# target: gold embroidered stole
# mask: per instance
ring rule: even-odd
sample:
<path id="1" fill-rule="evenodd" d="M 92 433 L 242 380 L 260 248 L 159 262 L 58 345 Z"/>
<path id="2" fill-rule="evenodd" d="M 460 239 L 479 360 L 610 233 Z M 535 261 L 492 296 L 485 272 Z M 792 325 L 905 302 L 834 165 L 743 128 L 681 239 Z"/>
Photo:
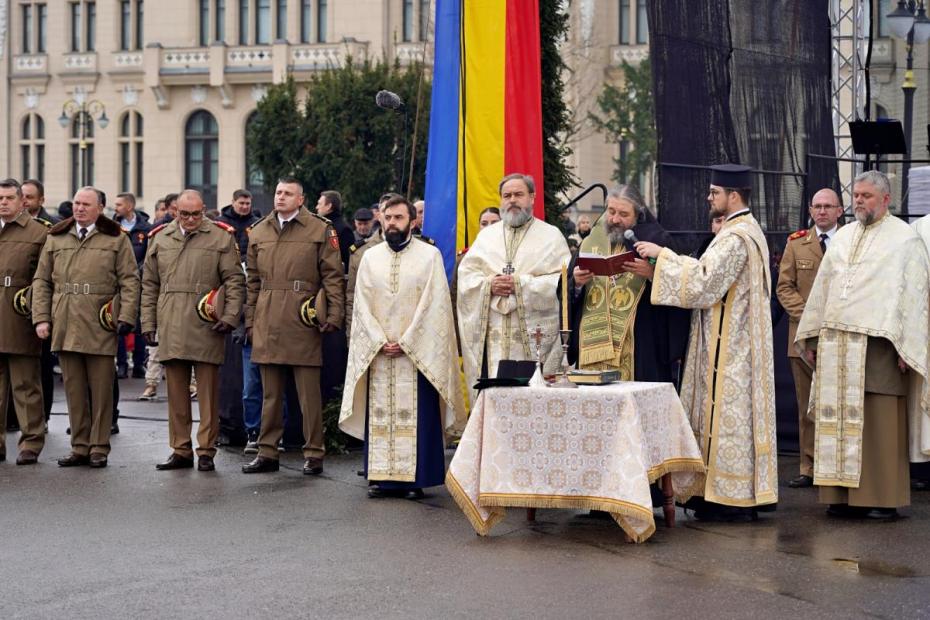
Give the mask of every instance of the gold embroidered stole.
<path id="1" fill-rule="evenodd" d="M 859 488 L 861 470 L 862 434 L 864 419 L 865 364 L 868 338 L 866 334 L 825 328 L 820 331 L 817 349 L 817 368 L 814 391 L 815 405 L 815 438 L 814 480 L 816 485 L 824 485 Z"/>
<path id="2" fill-rule="evenodd" d="M 633 380 L 634 366 L 634 346 L 633 327 L 638 303 L 645 289 L 646 280 L 634 274 L 625 273 L 615 277 L 596 276 L 589 285 L 585 296 L 580 326 L 578 367 L 587 370 L 599 370 L 620 369 L 621 380 Z M 605 255 L 601 248 L 606 248 L 610 256 L 611 245 L 603 226 L 596 223 L 591 233 L 582 243 L 581 252 Z"/>
<path id="3" fill-rule="evenodd" d="M 391 359 L 380 353 L 372 361 L 369 372 L 368 480 L 384 480 L 411 482 L 415 480 L 417 459 L 417 426 L 418 414 L 417 391 L 417 370 L 412 361 L 406 356 Z"/>

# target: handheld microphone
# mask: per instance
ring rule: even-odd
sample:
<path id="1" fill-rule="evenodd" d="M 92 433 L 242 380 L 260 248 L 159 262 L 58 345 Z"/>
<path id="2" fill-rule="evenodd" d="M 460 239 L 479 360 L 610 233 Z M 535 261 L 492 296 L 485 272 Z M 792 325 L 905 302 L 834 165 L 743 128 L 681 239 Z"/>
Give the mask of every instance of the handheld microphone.
<path id="1" fill-rule="evenodd" d="M 635 250 L 634 246 L 639 241 L 632 229 L 626 229 L 623 234 L 624 238 L 629 242 L 628 246 L 631 250 Z M 651 264 L 656 264 L 656 258 L 649 258 L 648 261 Z"/>
<path id="2" fill-rule="evenodd" d="M 381 90 L 376 94 L 375 101 L 377 106 L 384 109 L 397 110 L 403 108 L 404 104 L 400 96 L 393 92 L 386 90 Z"/>

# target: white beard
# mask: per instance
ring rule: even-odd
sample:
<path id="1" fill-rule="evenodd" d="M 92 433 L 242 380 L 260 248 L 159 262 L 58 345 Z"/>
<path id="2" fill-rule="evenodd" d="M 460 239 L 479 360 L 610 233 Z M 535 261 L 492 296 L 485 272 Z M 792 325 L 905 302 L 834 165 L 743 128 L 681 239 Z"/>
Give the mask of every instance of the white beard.
<path id="1" fill-rule="evenodd" d="M 509 210 L 505 210 L 502 214 L 502 219 L 505 225 L 514 228 L 520 228 L 532 218 L 531 214 L 521 209 L 519 212 L 513 212 Z"/>

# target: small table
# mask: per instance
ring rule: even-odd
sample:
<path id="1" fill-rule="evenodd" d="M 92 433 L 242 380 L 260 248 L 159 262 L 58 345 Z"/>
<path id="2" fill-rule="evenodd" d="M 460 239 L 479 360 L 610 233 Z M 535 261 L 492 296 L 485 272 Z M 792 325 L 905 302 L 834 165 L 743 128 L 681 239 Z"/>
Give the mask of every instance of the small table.
<path id="1" fill-rule="evenodd" d="M 480 393 L 445 479 L 448 488 L 478 534 L 485 535 L 504 517 L 504 507 L 580 509 L 608 511 L 633 542 L 644 542 L 655 530 L 649 484 L 662 477 L 667 525 L 674 524 L 673 486 L 686 496 L 703 485 L 704 464 L 692 430 L 674 387 L 669 383 L 621 382 L 605 386 L 582 386 L 577 390 L 523 387 L 489 388 Z"/>

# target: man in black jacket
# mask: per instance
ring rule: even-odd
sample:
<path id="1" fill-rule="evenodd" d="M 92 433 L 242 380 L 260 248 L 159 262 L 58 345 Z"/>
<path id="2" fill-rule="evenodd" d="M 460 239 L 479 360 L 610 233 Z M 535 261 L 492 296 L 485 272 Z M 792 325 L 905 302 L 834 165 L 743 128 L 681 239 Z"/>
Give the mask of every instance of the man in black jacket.
<path id="1" fill-rule="evenodd" d="M 341 194 L 336 191 L 328 190 L 321 193 L 316 208 L 317 214 L 329 219 L 339 238 L 340 251 L 344 270 L 347 274 L 350 252 L 350 248 L 355 241 L 354 232 L 345 220 L 343 215 Z"/>
<path id="2" fill-rule="evenodd" d="M 119 193 L 114 202 L 115 220 L 129 237 L 136 262 L 140 270 L 146 254 L 148 241 L 148 234 L 151 228 L 148 214 L 143 211 L 136 209 L 136 199 L 133 193 Z M 141 330 L 141 325 L 137 319 L 132 357 L 133 359 L 132 378 L 141 378 L 145 377 L 145 368 L 146 350 Z M 126 337 L 119 337 L 117 353 L 117 378 L 122 379 L 127 378 L 129 374 L 127 359 Z"/>
<path id="3" fill-rule="evenodd" d="M 252 194 L 246 189 L 237 189 L 233 195 L 232 203 L 222 208 L 217 221 L 230 225 L 235 229 L 235 236 L 239 247 L 240 261 L 245 261 L 248 245 L 248 236 L 252 226 L 262 217 L 252 209 Z"/>

